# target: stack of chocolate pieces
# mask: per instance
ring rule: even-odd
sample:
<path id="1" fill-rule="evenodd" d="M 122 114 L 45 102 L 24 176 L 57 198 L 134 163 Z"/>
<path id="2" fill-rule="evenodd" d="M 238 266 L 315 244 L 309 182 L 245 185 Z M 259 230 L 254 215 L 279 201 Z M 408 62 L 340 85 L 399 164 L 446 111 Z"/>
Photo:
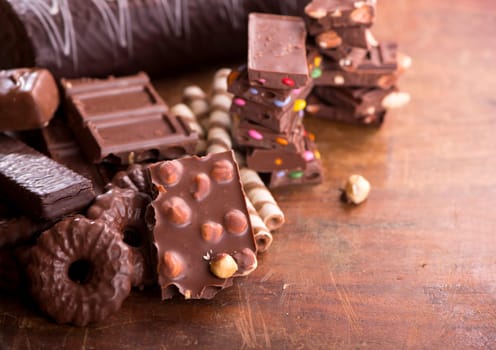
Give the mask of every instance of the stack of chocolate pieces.
<path id="1" fill-rule="evenodd" d="M 228 78 L 229 92 L 234 94 L 231 110 L 233 121 L 233 137 L 236 145 L 246 151 L 246 162 L 248 167 L 260 173 L 269 174 L 269 187 L 305 183 L 320 183 L 321 176 L 320 156 L 310 135 L 306 132 L 302 122 L 306 105 L 306 99 L 312 88 L 312 83 L 308 73 L 305 42 L 306 38 L 305 22 L 300 18 L 294 17 L 253 13 L 249 15 L 248 65 L 233 71 Z"/>
<path id="2" fill-rule="evenodd" d="M 402 106 L 409 101 L 409 94 L 399 93 L 396 85 L 398 77 L 410 64 L 409 58 L 400 55 L 397 51 L 397 44 L 392 42 L 377 42 L 370 30 L 375 18 L 376 0 L 313 0 L 305 8 L 306 17 L 309 34 L 308 46 L 309 50 L 308 59 L 310 74 L 314 80 L 315 88 L 305 111 L 311 115 L 332 120 L 358 124 L 379 126 L 383 122 L 386 112 L 386 108 Z"/>

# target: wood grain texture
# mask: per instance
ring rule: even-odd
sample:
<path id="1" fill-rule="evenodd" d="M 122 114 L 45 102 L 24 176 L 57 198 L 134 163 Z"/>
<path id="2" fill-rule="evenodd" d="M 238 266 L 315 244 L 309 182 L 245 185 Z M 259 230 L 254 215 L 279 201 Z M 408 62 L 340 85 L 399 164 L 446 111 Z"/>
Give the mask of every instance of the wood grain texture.
<path id="1" fill-rule="evenodd" d="M 53 325 L 37 313 L 35 308 L 16 297 L 3 296 L 0 301 L 0 344 L 10 349 L 68 348 L 75 349 L 180 349 L 185 348 L 226 349 L 488 349 L 496 347 L 496 124 L 496 43 L 495 26 L 496 6 L 492 0 L 435 1 L 431 0 L 381 0 L 378 5 L 378 17 L 373 31 L 379 39 L 398 40 L 401 50 L 413 57 L 413 67 L 401 79 L 400 87 L 412 95 L 412 102 L 403 109 L 390 112 L 382 129 L 373 130 L 308 119 L 306 125 L 316 135 L 325 168 L 325 182 L 319 186 L 277 190 L 275 195 L 287 217 L 287 224 L 275 234 L 272 248 L 262 256 L 257 271 L 209 301 L 159 301 L 159 290 L 134 293 L 120 311 L 101 324 L 86 328 Z M 372 191 L 368 201 L 358 207 L 350 207 L 339 202 L 339 191 L 348 175 L 359 172 L 371 181 Z M 184 85 L 200 82 L 207 89 L 214 69 L 156 84 L 165 100 L 173 104 Z"/>

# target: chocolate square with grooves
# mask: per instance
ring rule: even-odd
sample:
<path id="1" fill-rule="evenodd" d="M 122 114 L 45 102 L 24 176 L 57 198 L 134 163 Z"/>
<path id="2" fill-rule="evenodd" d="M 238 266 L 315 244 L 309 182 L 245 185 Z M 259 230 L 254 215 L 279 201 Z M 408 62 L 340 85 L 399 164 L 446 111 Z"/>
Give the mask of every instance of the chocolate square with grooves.
<path id="1" fill-rule="evenodd" d="M 232 151 L 208 155 L 201 158 L 194 156 L 175 160 L 156 163 L 148 168 L 154 191 L 154 199 L 151 205 L 154 215 L 154 223 L 153 236 L 157 252 L 159 283 L 162 289 L 162 299 L 170 298 L 178 291 L 187 298 L 212 298 L 218 291 L 231 285 L 233 278 L 218 278 L 209 269 L 209 260 L 218 254 L 225 253 L 233 255 L 247 248 L 254 253 L 256 248 L 237 165 Z"/>
<path id="2" fill-rule="evenodd" d="M 304 21 L 298 17 L 276 15 L 256 13 L 251 13 L 249 17 L 248 32 L 248 72 L 250 83 L 255 86 L 261 85 L 266 88 L 281 89 L 291 89 L 305 86 L 309 79 L 306 61 L 306 50 L 305 46 L 306 36 L 306 30 Z"/>
<path id="3" fill-rule="evenodd" d="M 83 208 L 95 197 L 91 181 L 29 147 L 20 141 L 5 135 L 0 135 L 0 191 L 23 212 L 34 219 L 55 219 Z"/>

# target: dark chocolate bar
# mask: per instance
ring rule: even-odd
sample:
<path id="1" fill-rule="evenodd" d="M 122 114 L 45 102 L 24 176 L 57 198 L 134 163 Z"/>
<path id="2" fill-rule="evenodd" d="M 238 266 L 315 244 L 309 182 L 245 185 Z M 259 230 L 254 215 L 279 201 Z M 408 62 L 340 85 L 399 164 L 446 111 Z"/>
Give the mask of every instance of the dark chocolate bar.
<path id="1" fill-rule="evenodd" d="M 58 107 L 60 102 L 58 89 L 54 79 L 48 70 L 43 69 L 31 68 L 16 69 L 0 71 L 0 131 L 12 131 L 33 129 L 43 127 L 47 125 Z"/>
<path id="2" fill-rule="evenodd" d="M 162 299 L 170 298 L 178 291 L 187 299 L 212 298 L 218 291 L 231 285 L 233 276 L 248 274 L 256 268 L 255 243 L 237 167 L 232 151 L 207 155 L 203 158 L 188 157 L 177 160 L 155 163 L 149 167 L 151 180 L 155 189 L 155 198 L 152 204 L 154 215 L 154 223 L 153 235 L 157 251 L 159 282 L 162 289 Z"/>
<path id="3" fill-rule="evenodd" d="M 306 113 L 311 116 L 329 120 L 354 124 L 373 126 L 377 127 L 382 125 L 386 114 L 386 110 L 378 110 L 371 114 L 357 115 L 355 114 L 353 109 L 335 105 L 331 105 L 313 96 L 308 99 L 308 104 L 306 108 Z"/>
<path id="4" fill-rule="evenodd" d="M 319 86 L 314 89 L 313 93 L 319 98 L 326 103 L 352 110 L 355 115 L 368 115 L 385 109 L 382 104 L 383 99 L 391 93 L 398 90 L 394 87 L 388 89 L 374 88 L 353 88 L 343 87 Z"/>
<path id="5" fill-rule="evenodd" d="M 187 123 L 180 117 L 169 116 L 167 112 L 168 108 L 151 85 L 146 74 L 142 73 L 134 76 L 101 80 L 62 80 L 68 100 L 70 124 L 88 159 L 94 163 L 105 162 L 124 164 L 128 164 L 150 160 L 171 159 L 187 154 L 193 154 L 198 140 L 198 135 L 192 131 Z"/>
<path id="6" fill-rule="evenodd" d="M 279 133 L 267 128 L 236 116 L 233 117 L 233 138 L 238 146 L 255 147 L 259 148 L 272 149 L 276 148 L 292 152 L 297 152 L 303 149 L 303 137 L 304 129 L 301 123 L 302 119 L 298 114 L 294 114 L 292 123 L 287 132 Z"/>
<path id="7" fill-rule="evenodd" d="M 308 0 L 286 1 L 249 0 L 245 1 L 219 0 L 186 1 L 148 0 L 104 1 L 0 0 L 0 68 L 30 67 L 34 66 L 48 68 L 57 78 L 96 77 L 105 77 L 111 74 L 126 75 L 142 70 L 154 76 L 176 73 L 178 69 L 186 70 L 199 65 L 216 63 L 220 60 L 239 59 L 246 55 L 246 42 L 248 13 L 253 12 L 279 13 L 289 15 L 301 15 Z"/>
<path id="8" fill-rule="evenodd" d="M 248 38 L 248 72 L 250 83 L 255 86 L 262 86 L 266 88 L 281 89 L 292 89 L 305 86 L 309 80 L 308 69 L 306 62 L 306 50 L 305 46 L 306 32 L 304 21 L 298 17 L 283 16 L 255 13 L 251 13 L 249 17 Z"/>
<path id="9" fill-rule="evenodd" d="M 95 197 L 91 181 L 29 147 L 20 141 L 5 135 L 0 135 L 0 191 L 14 204 L 27 215 L 35 219 L 55 219 L 83 208 Z"/>
<path id="10" fill-rule="evenodd" d="M 287 170 L 282 170 L 271 172 L 269 183 L 269 188 L 276 188 L 297 185 L 321 184 L 323 178 L 323 170 L 321 162 L 321 155 L 314 141 L 312 141 L 313 136 L 307 135 L 305 138 L 305 149 L 308 151 L 306 161 L 307 161 L 305 169 Z"/>

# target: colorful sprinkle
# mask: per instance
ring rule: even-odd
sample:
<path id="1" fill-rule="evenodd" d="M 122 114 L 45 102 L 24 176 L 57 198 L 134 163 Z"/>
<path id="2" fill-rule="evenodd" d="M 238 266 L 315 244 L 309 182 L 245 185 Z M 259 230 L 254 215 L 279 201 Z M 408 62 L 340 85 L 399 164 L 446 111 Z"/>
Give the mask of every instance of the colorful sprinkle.
<path id="1" fill-rule="evenodd" d="M 258 78 L 258 83 L 262 85 L 264 85 L 266 83 L 266 79 L 260 78 L 259 80 Z"/>
<path id="2" fill-rule="evenodd" d="M 276 173 L 276 177 L 283 177 L 287 174 L 286 173 L 285 171 L 279 171 L 277 172 Z"/>
<path id="3" fill-rule="evenodd" d="M 294 171 L 289 173 L 289 177 L 293 179 L 299 179 L 303 177 L 304 173 L 303 171 L 299 170 L 298 171 Z"/>
<path id="4" fill-rule="evenodd" d="M 284 138 L 280 137 L 277 137 L 275 141 L 280 145 L 286 146 L 286 144 L 287 146 L 289 142 Z"/>
<path id="5" fill-rule="evenodd" d="M 296 89 L 293 89 L 292 92 L 295 96 L 296 95 L 300 94 L 300 93 L 302 89 L 300 88 Z"/>
<path id="6" fill-rule="evenodd" d="M 305 131 L 308 137 L 311 141 L 315 141 L 315 134 L 310 132 L 307 132 Z"/>
<path id="7" fill-rule="evenodd" d="M 310 74 L 312 78 L 316 79 L 322 76 L 322 72 L 321 68 L 317 67 L 315 68 L 311 71 L 311 74 Z"/>
<path id="8" fill-rule="evenodd" d="M 251 88 L 250 87 L 249 92 L 254 95 L 258 95 L 259 91 L 255 88 Z"/>
<path id="9" fill-rule="evenodd" d="M 281 158 L 276 158 L 274 162 L 275 164 L 275 165 L 279 166 L 283 164 L 283 162 Z"/>
<path id="10" fill-rule="evenodd" d="M 318 67 L 320 66 L 322 62 L 322 57 L 320 56 L 318 56 L 314 58 L 314 66 Z"/>
<path id="11" fill-rule="evenodd" d="M 304 117 L 304 110 L 301 110 L 297 112 L 299 117 L 302 118 Z"/>
<path id="12" fill-rule="evenodd" d="M 263 135 L 257 131 L 253 129 L 251 129 L 248 131 L 248 135 L 253 139 L 257 140 L 261 140 L 263 139 Z"/>
<path id="13" fill-rule="evenodd" d="M 246 101 L 244 99 L 240 98 L 234 98 L 233 101 L 234 104 L 240 106 L 244 106 L 246 105 Z"/>
<path id="14" fill-rule="evenodd" d="M 287 77 L 281 80 L 283 84 L 290 87 L 294 87 L 295 85 L 295 84 L 294 80 L 291 79 Z"/>
<path id="15" fill-rule="evenodd" d="M 275 106 L 279 107 L 283 107 L 287 105 L 291 100 L 291 97 L 289 96 L 283 101 L 275 99 L 274 100 L 273 102 Z"/>
<path id="16" fill-rule="evenodd" d="M 297 99 L 294 104 L 293 106 L 293 110 L 296 112 L 298 112 L 304 110 L 306 106 L 306 101 L 303 99 Z"/>
<path id="17" fill-rule="evenodd" d="M 322 159 L 321 158 L 321 155 L 319 151 L 317 149 L 314 153 L 315 158 L 318 160 Z"/>
<path id="18" fill-rule="evenodd" d="M 313 160 L 314 159 L 314 155 L 311 151 L 307 150 L 306 150 L 303 155 L 303 156 L 305 160 L 305 161 L 309 162 Z"/>

